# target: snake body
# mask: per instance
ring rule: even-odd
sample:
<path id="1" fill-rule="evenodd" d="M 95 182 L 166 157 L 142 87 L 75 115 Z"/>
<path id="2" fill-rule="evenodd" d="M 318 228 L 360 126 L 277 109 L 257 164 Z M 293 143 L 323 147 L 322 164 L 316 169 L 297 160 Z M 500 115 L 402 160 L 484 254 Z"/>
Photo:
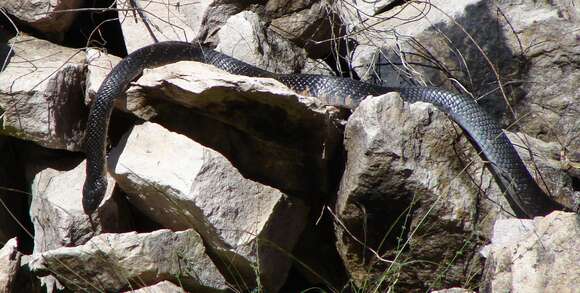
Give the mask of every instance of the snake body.
<path id="1" fill-rule="evenodd" d="M 420 101 L 430 103 L 449 115 L 468 135 L 475 146 L 489 162 L 488 166 L 507 198 L 517 217 L 528 218 L 536 216 L 543 216 L 555 210 L 560 210 L 564 207 L 554 201 L 541 190 L 527 170 L 511 143 L 495 121 L 481 109 L 473 99 L 438 88 L 422 87 L 383 87 L 349 79 L 319 75 L 297 74 L 275 74 L 250 65 L 216 51 L 194 44 L 183 42 L 162 42 L 147 46 L 133 52 L 116 65 L 104 80 L 98 91 L 90 110 L 85 137 L 85 148 L 87 159 L 86 180 L 83 187 L 83 206 L 85 213 L 90 214 L 96 210 L 104 196 L 107 185 L 105 177 L 106 171 L 106 136 L 114 100 L 125 92 L 130 83 L 146 68 L 156 67 L 180 61 L 191 60 L 213 65 L 230 73 L 255 77 L 274 78 L 297 92 L 305 92 L 312 96 L 323 97 L 333 105 L 354 108 L 368 95 L 378 95 L 390 92 L 399 92 L 404 100 L 410 103 Z"/>

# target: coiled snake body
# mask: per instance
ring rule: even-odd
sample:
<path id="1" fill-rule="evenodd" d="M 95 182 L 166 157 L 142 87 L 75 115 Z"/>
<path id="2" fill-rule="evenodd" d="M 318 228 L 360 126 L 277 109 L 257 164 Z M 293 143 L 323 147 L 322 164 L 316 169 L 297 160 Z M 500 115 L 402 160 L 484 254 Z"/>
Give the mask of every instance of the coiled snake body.
<path id="1" fill-rule="evenodd" d="M 563 209 L 561 205 L 549 198 L 539 187 L 529 173 L 509 140 L 499 127 L 479 106 L 473 99 L 437 88 L 417 87 L 387 88 L 349 79 L 317 75 L 295 74 L 276 74 L 260 69 L 218 52 L 195 44 L 180 42 L 161 42 L 137 50 L 129 55 L 113 68 L 103 82 L 91 107 L 88 119 L 85 140 L 85 147 L 87 159 L 87 174 L 83 190 L 83 207 L 86 213 L 90 214 L 98 207 L 104 196 L 107 184 L 105 177 L 106 171 L 106 136 L 114 100 L 123 94 L 132 80 L 142 73 L 143 69 L 155 67 L 185 60 L 190 60 L 210 64 L 234 74 L 256 77 L 267 77 L 276 79 L 297 92 L 307 92 L 312 96 L 323 96 L 332 101 L 334 105 L 353 108 L 368 95 L 378 95 L 390 92 L 399 92 L 402 98 L 408 102 L 421 101 L 431 103 L 449 115 L 468 135 L 475 146 L 489 162 L 488 166 L 505 194 L 516 216 L 526 218 L 545 215 L 554 210 Z"/>

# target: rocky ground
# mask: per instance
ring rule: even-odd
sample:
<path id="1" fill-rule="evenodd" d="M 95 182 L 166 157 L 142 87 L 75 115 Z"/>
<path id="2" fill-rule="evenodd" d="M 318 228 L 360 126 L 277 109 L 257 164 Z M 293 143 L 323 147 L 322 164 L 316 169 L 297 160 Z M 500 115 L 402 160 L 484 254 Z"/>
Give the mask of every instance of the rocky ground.
<path id="1" fill-rule="evenodd" d="M 145 71 L 116 103 L 109 134 L 109 191 L 91 221 L 81 207 L 81 189 L 85 178 L 83 140 L 88 110 L 99 86 L 111 68 L 132 51 L 158 40 L 195 40 L 241 60 L 273 72 L 339 75 L 387 85 L 427 85 L 447 88 L 472 96 L 502 124 L 533 176 L 554 199 L 577 212 L 580 198 L 580 6 L 573 1 L 508 1 L 474 0 L 394 1 L 312 0 L 290 1 L 134 1 L 98 1 L 62 0 L 40 1 L 4 0 L 0 5 L 0 275 L 0 292 L 298 292 L 307 290 L 325 292 L 574 292 L 580 282 L 580 218 L 576 213 L 557 212 L 530 220 L 516 219 L 489 171 L 461 129 L 431 104 L 403 102 L 396 92 L 366 99 L 353 111 L 325 105 L 323 100 L 294 93 L 275 80 L 232 75 L 205 64 L 181 62 Z"/>

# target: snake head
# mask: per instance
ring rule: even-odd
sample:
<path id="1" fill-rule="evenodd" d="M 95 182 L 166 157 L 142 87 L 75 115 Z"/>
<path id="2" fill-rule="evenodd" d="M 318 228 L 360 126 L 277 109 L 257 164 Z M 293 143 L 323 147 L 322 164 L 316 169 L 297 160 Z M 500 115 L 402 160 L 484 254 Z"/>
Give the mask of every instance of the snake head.
<path id="1" fill-rule="evenodd" d="M 97 209 L 105 195 L 107 187 L 107 180 L 103 177 L 99 177 L 92 180 L 87 180 L 83 186 L 83 190 L 82 203 L 85 214 L 90 215 Z"/>

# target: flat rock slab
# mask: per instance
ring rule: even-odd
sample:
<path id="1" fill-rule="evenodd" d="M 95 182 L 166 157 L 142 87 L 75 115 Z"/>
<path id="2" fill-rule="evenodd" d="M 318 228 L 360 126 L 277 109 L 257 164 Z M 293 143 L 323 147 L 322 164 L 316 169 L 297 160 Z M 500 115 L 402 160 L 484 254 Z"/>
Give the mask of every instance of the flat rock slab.
<path id="1" fill-rule="evenodd" d="M 180 284 L 189 291 L 198 292 L 224 292 L 227 286 L 225 281 L 206 253 L 201 237 L 192 230 L 188 230 L 180 232 L 172 232 L 168 230 L 159 230 L 149 233 L 139 234 L 135 232 L 119 234 L 102 234 L 95 237 L 82 246 L 74 247 L 64 247 L 34 255 L 31 265 L 34 271 L 41 274 L 53 273 L 68 289 L 89 292 L 115 292 L 152 285 L 164 280 L 168 280 Z"/>

